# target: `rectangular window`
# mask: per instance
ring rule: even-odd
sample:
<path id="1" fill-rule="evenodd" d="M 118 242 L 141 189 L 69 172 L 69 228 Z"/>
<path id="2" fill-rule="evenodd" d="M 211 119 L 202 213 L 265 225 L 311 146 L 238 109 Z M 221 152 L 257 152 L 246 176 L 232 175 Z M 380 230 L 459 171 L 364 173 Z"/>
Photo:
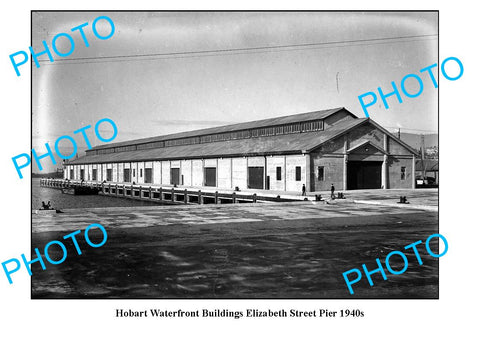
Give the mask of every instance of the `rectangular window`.
<path id="1" fill-rule="evenodd" d="M 295 169 L 295 180 L 297 181 L 301 181 L 301 168 L 300 166 L 296 166 Z"/>
<path id="2" fill-rule="evenodd" d="M 282 168 L 280 167 L 276 167 L 276 180 L 279 181 L 282 179 Z"/>
<path id="3" fill-rule="evenodd" d="M 405 180 L 406 174 L 406 167 L 401 167 L 401 180 Z"/>
<path id="4" fill-rule="evenodd" d="M 85 175 L 85 171 L 86 170 L 82 169 L 80 171 L 80 178 L 81 180 L 85 180 L 84 175 Z"/>
<path id="5" fill-rule="evenodd" d="M 92 169 L 92 180 L 95 181 L 97 180 L 97 169 Z"/>
<path id="6" fill-rule="evenodd" d="M 133 177 L 137 176 L 135 174 L 135 169 L 133 169 Z"/>
<path id="7" fill-rule="evenodd" d="M 72 169 L 70 169 L 70 175 L 69 179 L 74 179 L 74 170 Z"/>
<path id="8" fill-rule="evenodd" d="M 324 181 L 324 167 L 322 166 L 318 166 L 318 177 L 317 175 L 318 181 Z"/>
<path id="9" fill-rule="evenodd" d="M 140 169 L 140 177 L 143 177 L 143 169 Z"/>

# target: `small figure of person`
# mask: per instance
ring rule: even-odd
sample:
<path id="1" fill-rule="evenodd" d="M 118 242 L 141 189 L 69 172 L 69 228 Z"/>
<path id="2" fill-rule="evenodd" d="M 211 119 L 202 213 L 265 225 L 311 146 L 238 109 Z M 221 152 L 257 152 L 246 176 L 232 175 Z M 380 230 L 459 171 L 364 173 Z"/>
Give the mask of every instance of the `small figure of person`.
<path id="1" fill-rule="evenodd" d="M 51 210 L 52 209 L 50 201 L 48 201 L 47 206 L 47 210 Z"/>
<path id="2" fill-rule="evenodd" d="M 302 196 L 306 196 L 306 187 L 304 183 L 302 186 Z"/>
<path id="3" fill-rule="evenodd" d="M 335 189 L 335 188 L 332 182 L 331 187 L 331 198 L 334 199 L 335 199 L 335 193 L 334 195 Z"/>
<path id="4" fill-rule="evenodd" d="M 44 201 L 42 201 L 42 208 L 43 210 L 47 210 L 48 208 Z"/>

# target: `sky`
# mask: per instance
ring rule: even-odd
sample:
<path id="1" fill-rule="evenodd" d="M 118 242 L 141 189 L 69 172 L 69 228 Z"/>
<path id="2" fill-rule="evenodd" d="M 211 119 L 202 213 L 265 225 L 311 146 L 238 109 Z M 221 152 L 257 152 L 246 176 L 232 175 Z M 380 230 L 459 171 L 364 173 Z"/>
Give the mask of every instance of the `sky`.
<path id="1" fill-rule="evenodd" d="M 369 108 L 370 118 L 392 131 L 399 128 L 406 132 L 436 133 L 438 122 L 438 92 L 427 75 L 418 70 L 438 62 L 438 16 L 436 12 L 105 12 L 32 12 L 32 48 L 41 52 L 43 39 L 50 47 L 55 34 L 67 32 L 75 39 L 75 49 L 70 56 L 62 58 L 54 54 L 55 62 L 41 62 L 39 69 L 32 65 L 32 145 L 36 150 L 45 151 L 44 143 L 54 144 L 61 135 L 73 135 L 73 131 L 107 117 L 114 120 L 118 128 L 118 135 L 114 142 L 331 108 L 344 107 L 360 117 L 365 117 L 357 96 L 381 87 L 385 93 L 392 91 L 392 80 L 398 84 L 405 75 L 414 73 L 420 76 L 424 84 L 423 93 L 414 99 L 403 96 L 403 104 L 393 97 L 388 99 L 390 109 L 386 109 L 381 100 Z M 102 15 L 110 17 L 116 26 L 113 36 L 106 40 L 97 39 L 92 32 L 92 21 Z M 80 35 L 69 30 L 88 21 L 84 30 L 90 46 L 86 47 Z M 100 20 L 96 28 L 101 35 L 109 34 L 110 28 L 106 20 Z M 61 38 L 56 41 L 59 51 L 69 51 L 68 39 Z M 416 92 L 418 85 L 414 81 L 405 83 L 410 92 Z M 279 46 L 304 45 L 293 47 L 241 50 L 236 49 Z M 90 128 L 89 135 L 93 145 L 102 145 Z M 80 150 L 86 149 L 83 139 L 76 136 Z M 184 52 L 211 51 L 224 50 L 220 52 L 180 54 Z M 69 150 L 68 141 L 60 144 L 61 150 Z M 379 38 L 398 38 L 385 40 Z"/>

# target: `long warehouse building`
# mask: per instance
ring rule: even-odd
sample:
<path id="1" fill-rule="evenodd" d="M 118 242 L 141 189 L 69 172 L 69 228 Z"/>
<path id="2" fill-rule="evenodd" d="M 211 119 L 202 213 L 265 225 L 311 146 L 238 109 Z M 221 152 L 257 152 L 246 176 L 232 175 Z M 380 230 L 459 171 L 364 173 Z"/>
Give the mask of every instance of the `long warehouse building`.
<path id="1" fill-rule="evenodd" d="M 359 118 L 345 108 L 336 108 L 199 130 L 97 146 L 87 151 L 85 156 L 65 163 L 64 178 L 71 179 L 126 184 L 173 185 L 191 187 L 208 187 L 222 189 L 256 189 L 282 191 L 300 191 L 304 183 L 308 192 L 329 190 L 332 183 L 339 190 L 394 188 L 415 188 L 415 160 L 418 152 L 369 118 Z"/>

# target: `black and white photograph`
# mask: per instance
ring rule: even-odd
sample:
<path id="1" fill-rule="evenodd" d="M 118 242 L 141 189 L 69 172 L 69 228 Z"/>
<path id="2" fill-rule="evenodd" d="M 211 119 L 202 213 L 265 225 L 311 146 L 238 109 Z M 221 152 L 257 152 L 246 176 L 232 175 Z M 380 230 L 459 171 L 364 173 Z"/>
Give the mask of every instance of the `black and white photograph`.
<path id="1" fill-rule="evenodd" d="M 25 1 L 0 5 L 2 116 L 1 149 L 3 223 L 0 229 L 0 287 L 2 338 L 11 339 L 216 339 L 339 339 L 472 338 L 476 332 L 477 279 L 475 271 L 479 236 L 475 145 L 480 116 L 475 113 L 479 52 L 475 42 L 476 9 L 467 3 L 354 1 L 232 1 L 122 2 L 85 0 L 81 2 Z"/>
<path id="2" fill-rule="evenodd" d="M 438 11 L 334 12 L 325 11 L 143 12 L 62 12 L 32 11 L 32 49 L 41 52 L 43 41 L 53 38 L 51 50 L 37 57 L 39 67 L 32 65 L 32 143 L 36 153 L 32 158 L 32 250 L 53 240 L 64 240 L 45 248 L 42 263 L 32 264 L 32 298 L 332 299 L 337 298 L 439 298 L 438 259 L 430 254 L 443 239 L 429 236 L 438 233 L 438 76 L 438 32 Z M 87 233 L 69 235 L 94 223 Z"/>

